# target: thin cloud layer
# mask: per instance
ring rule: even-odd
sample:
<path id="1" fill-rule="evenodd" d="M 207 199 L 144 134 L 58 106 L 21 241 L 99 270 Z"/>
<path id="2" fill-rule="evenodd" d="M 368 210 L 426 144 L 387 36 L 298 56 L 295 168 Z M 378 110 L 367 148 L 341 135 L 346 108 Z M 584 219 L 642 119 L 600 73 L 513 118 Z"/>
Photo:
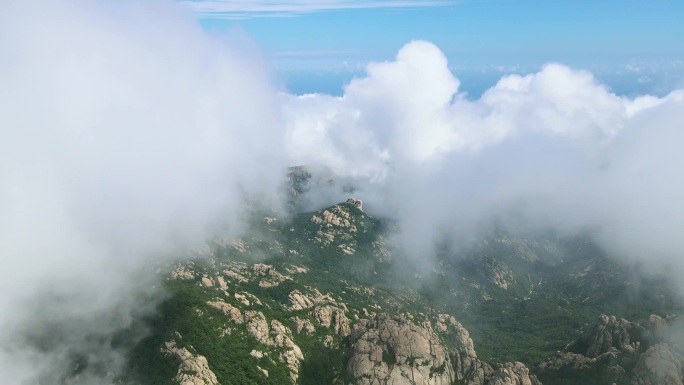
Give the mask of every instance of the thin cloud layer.
<path id="1" fill-rule="evenodd" d="M 378 0 L 370 1 L 348 0 L 324 0 L 308 1 L 304 0 L 290 1 L 264 1 L 260 0 L 242 1 L 212 0 L 180 0 L 201 18 L 210 19 L 245 19 L 259 17 L 289 17 L 314 12 L 350 9 L 399 8 L 432 7 L 453 4 L 453 1 L 423 1 L 401 0 Z"/>

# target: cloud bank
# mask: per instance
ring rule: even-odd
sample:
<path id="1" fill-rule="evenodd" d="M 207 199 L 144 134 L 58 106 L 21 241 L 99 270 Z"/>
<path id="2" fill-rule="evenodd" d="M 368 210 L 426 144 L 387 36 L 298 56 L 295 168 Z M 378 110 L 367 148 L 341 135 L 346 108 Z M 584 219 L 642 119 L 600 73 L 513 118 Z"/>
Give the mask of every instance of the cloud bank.
<path id="1" fill-rule="evenodd" d="M 417 261 L 429 260 L 433 245 L 443 237 L 462 244 L 495 223 L 511 228 L 549 228 L 569 232 L 592 231 L 612 252 L 646 260 L 682 261 L 684 250 L 678 243 L 678 229 L 684 228 L 684 205 L 679 198 L 684 192 L 684 179 L 679 177 L 684 156 L 677 148 L 684 138 L 681 122 L 684 115 L 684 92 L 678 89 L 661 98 L 646 96 L 631 98 L 615 95 L 589 73 L 553 63 L 545 65 L 539 72 L 525 76 L 507 75 L 479 98 L 472 101 L 459 92 L 460 81 L 448 70 L 446 57 L 430 42 L 414 41 L 403 47 L 392 62 L 369 64 L 366 77 L 355 79 L 347 85 L 342 98 L 323 95 L 283 96 L 289 132 L 288 148 L 300 164 L 324 164 L 336 174 L 363 180 L 360 195 L 367 194 L 369 208 L 398 219 L 402 230 L 398 240 Z"/>
<path id="2" fill-rule="evenodd" d="M 0 372 L 12 384 L 59 383 L 73 370 L 73 360 L 88 363 L 73 384 L 103 383 L 115 376 L 125 353 L 112 347 L 112 333 L 130 324 L 131 319 L 154 309 L 153 256 L 171 254 L 174 246 L 196 243 L 218 229 L 238 232 L 244 196 L 274 195 L 286 165 L 302 164 L 329 169 L 337 178 L 353 180 L 370 214 L 395 218 L 399 224 L 398 245 L 420 265 L 431 261 L 434 244 L 448 238 L 454 245 L 467 244 L 495 223 L 513 228 L 553 229 L 570 233 L 589 229 L 611 252 L 646 261 L 660 260 L 683 265 L 679 230 L 684 227 L 684 180 L 681 176 L 684 110 L 684 90 L 675 90 L 666 96 L 629 98 L 615 95 L 589 73 L 550 63 L 535 74 L 506 76 L 475 101 L 464 95 L 442 52 L 429 42 L 413 41 L 401 49 L 394 61 L 369 64 L 366 76 L 349 82 L 343 96 L 287 94 L 274 89 L 260 54 L 238 36 L 220 40 L 206 34 L 173 3 L 128 1 L 111 3 L 84 1 L 46 1 L 40 8 L 19 0 L 0 4 L 0 240 L 2 244 L 0 282 Z"/>

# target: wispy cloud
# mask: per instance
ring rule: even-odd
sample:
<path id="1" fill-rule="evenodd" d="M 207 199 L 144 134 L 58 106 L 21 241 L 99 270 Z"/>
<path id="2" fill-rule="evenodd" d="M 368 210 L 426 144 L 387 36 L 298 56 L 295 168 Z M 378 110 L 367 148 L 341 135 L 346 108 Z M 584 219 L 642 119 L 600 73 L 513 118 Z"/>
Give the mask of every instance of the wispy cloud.
<path id="1" fill-rule="evenodd" d="M 315 57 L 313 58 L 325 57 L 340 56 L 357 55 L 362 53 L 360 51 L 346 50 L 318 50 L 314 51 L 290 51 L 274 52 L 271 56 L 275 58 L 308 58 Z"/>
<path id="2" fill-rule="evenodd" d="M 202 18 L 221 19 L 244 19 L 258 17 L 289 17 L 312 12 L 348 9 L 397 8 L 431 7 L 444 6 L 454 4 L 455 0 L 434 0 L 430 1 L 400 0 L 295 0 L 288 1 L 270 0 L 244 0 L 240 1 L 218 0 L 180 0 L 179 2 L 184 3 Z"/>

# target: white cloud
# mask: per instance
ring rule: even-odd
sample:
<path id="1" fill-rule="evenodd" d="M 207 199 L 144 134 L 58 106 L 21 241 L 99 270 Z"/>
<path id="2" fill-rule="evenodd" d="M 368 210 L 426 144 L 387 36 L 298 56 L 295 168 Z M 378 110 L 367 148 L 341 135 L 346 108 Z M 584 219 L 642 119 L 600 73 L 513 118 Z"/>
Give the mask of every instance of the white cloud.
<path id="1" fill-rule="evenodd" d="M 180 2 L 188 6 L 201 18 L 234 19 L 243 19 L 257 17 L 285 17 L 314 12 L 347 9 L 399 8 L 429 7 L 451 5 L 454 1 L 442 0 L 431 1 L 399 0 L 375 0 L 371 1 L 349 0 L 319 0 L 309 1 L 305 0 L 285 1 L 265 1 L 261 0 L 243 1 L 213 0 L 181 0 Z"/>
<path id="2" fill-rule="evenodd" d="M 476 151 L 523 132 L 550 132 L 565 136 L 601 142 L 608 141 L 624 126 L 626 120 L 641 110 L 662 103 L 662 99 L 645 97 L 632 100 L 612 94 L 586 71 L 576 71 L 559 64 L 548 64 L 538 73 L 522 77 L 517 75 L 505 76 L 477 100 L 470 101 L 458 93 L 460 82 L 448 69 L 446 58 L 438 48 L 429 42 L 415 41 L 400 49 L 395 61 L 368 64 L 366 77 L 354 79 L 346 86 L 344 95 L 339 99 L 323 95 L 287 96 L 286 110 L 297 115 L 289 119 L 294 131 L 301 134 L 291 138 L 290 145 L 297 147 L 304 143 L 333 147 L 340 142 L 336 137 L 354 132 L 353 137 L 366 137 L 371 139 L 354 141 L 367 154 L 366 147 L 372 143 L 380 150 L 379 154 L 389 153 L 394 161 L 402 159 L 410 162 L 423 163 L 452 153 Z M 315 157 L 318 152 L 298 150 L 294 154 Z M 315 131 L 325 143 L 314 143 L 314 135 L 301 139 Z M 364 158 L 357 166 L 367 165 L 369 160 Z M 317 109 L 310 107 L 319 102 Z"/>
<path id="3" fill-rule="evenodd" d="M 334 98 L 324 95 L 284 96 L 290 130 L 289 149 L 301 163 L 324 164 L 340 175 L 366 178 L 359 196 L 368 198 L 368 209 L 397 217 L 403 229 L 398 241 L 420 261 L 425 261 L 435 241 L 443 235 L 458 243 L 474 237 L 493 220 L 515 227 L 553 228 L 574 232 L 591 227 L 610 250 L 634 257 L 675 260 L 684 268 L 684 248 L 677 246 L 676 229 L 684 228 L 684 206 L 677 197 L 684 193 L 677 170 L 684 162 L 684 156 L 673 147 L 683 133 L 680 122 L 684 104 L 683 90 L 675 91 L 663 98 L 648 96 L 629 98 L 613 94 L 588 72 L 574 70 L 560 64 L 548 64 L 535 74 L 505 76 L 477 100 L 468 100 L 458 93 L 459 82 L 448 69 L 445 57 L 438 48 L 427 42 L 415 41 L 402 48 L 394 61 L 369 64 L 366 77 L 352 80 L 342 97 Z"/>
<path id="4" fill-rule="evenodd" d="M 220 41 L 209 38 L 191 18 L 179 13 L 174 4 L 124 2 L 44 1 L 40 7 L 25 1 L 4 2 L 0 9 L 0 232 L 0 330 L 0 373 L 8 384 L 59 383 L 75 354 L 98 358 L 107 363 L 109 373 L 115 373 L 122 356 L 107 343 L 113 331 L 126 325 L 132 315 L 149 310 L 153 301 L 140 301 L 151 293 L 154 278 L 151 254 L 173 256 L 174 247 L 200 242 L 215 230 L 239 231 L 243 194 L 274 193 L 287 162 L 282 146 L 282 130 L 278 129 L 279 113 L 265 63 L 235 37 Z M 104 383 L 93 379 L 87 369 L 77 383 Z"/>

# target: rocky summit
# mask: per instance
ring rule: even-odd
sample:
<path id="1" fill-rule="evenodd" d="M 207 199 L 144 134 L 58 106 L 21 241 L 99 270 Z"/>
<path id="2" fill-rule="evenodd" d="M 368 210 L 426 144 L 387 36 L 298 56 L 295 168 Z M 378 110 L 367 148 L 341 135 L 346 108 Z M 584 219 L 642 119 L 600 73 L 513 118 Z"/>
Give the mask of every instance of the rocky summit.
<path id="1" fill-rule="evenodd" d="M 131 339 L 126 372 L 117 383 L 140 384 L 227 385 L 231 384 L 332 385 L 407 385 L 672 384 L 683 384 L 682 329 L 676 314 L 682 310 L 682 300 L 659 273 L 639 274 L 605 253 L 586 236 L 566 238 L 555 235 L 524 237 L 496 231 L 466 251 L 441 249 L 429 269 L 416 269 L 392 246 L 393 222 L 370 216 L 356 197 L 344 201 L 317 211 L 301 211 L 301 204 L 293 200 L 288 215 L 255 209 L 248 229 L 240 238 L 214 238 L 169 265 L 160 265 L 159 275 L 168 295 L 153 314 L 131 321 L 131 330 L 145 330 L 144 339 Z M 300 169 L 296 176 L 305 182 L 307 175 Z M 304 190 L 294 185 L 293 197 Z"/>

